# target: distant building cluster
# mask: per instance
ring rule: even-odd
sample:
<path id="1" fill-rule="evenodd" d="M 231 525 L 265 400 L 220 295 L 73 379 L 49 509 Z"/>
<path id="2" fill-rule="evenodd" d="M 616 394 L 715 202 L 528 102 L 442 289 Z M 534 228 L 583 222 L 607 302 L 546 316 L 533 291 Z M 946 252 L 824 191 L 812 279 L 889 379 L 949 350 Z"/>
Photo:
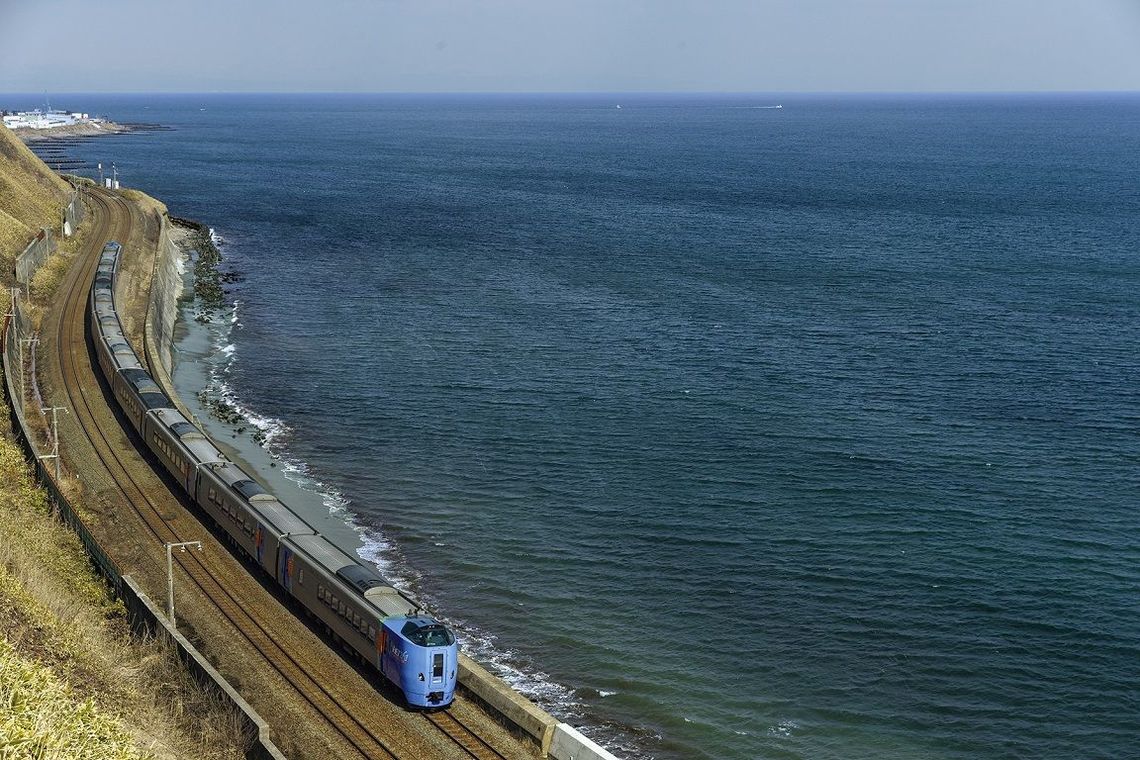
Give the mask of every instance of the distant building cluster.
<path id="1" fill-rule="evenodd" d="M 21 128 L 40 129 L 49 129 L 91 121 L 87 113 L 37 109 L 30 111 L 21 111 L 17 112 L 3 111 L 2 116 L 4 126 L 13 129 Z"/>

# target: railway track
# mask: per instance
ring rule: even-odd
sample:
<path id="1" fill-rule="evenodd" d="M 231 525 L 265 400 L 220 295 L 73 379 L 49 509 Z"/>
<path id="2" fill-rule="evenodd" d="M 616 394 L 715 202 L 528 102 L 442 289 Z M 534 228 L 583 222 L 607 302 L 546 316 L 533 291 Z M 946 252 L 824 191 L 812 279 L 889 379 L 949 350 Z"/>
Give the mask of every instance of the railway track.
<path id="1" fill-rule="evenodd" d="M 449 711 L 425 713 L 425 718 L 471 757 L 481 760 L 507 760 L 506 757 L 463 723 Z"/>
<path id="2" fill-rule="evenodd" d="M 225 549 L 216 552 L 175 554 L 187 580 L 263 661 L 293 688 L 298 700 L 317 713 L 337 740 L 364 758 L 470 757 L 490 760 L 536 756 L 493 728 L 484 728 L 502 748 L 498 749 L 449 710 L 427 714 L 423 722 L 416 716 L 384 719 L 375 703 L 345 706 L 335 691 L 310 674 L 327 679 L 329 667 L 314 666 L 308 657 L 279 643 L 280 630 L 270 621 L 263 602 L 254 603 L 232 590 L 244 574 L 247 587 L 259 585 Z M 78 441 L 85 439 L 113 485 L 99 495 L 111 494 L 135 514 L 155 546 L 139 553 L 155 570 L 164 543 L 213 539 L 194 514 L 184 520 L 170 503 L 180 500 L 164 485 L 155 486 L 153 472 L 121 438 L 135 439 L 135 433 L 121 422 L 116 405 L 98 371 L 86 327 L 89 291 L 103 242 L 113 239 L 129 242 L 134 221 L 130 207 L 115 194 L 94 191 L 88 196 L 95 206 L 87 249 L 81 252 L 62 287 L 63 307 L 51 310 L 41 332 L 53 336 L 62 382 L 56 397 L 68 405 L 81 432 Z M 340 658 L 327 649 L 322 652 L 333 662 Z M 110 415 L 120 422 L 108 423 Z"/>
<path id="3" fill-rule="evenodd" d="M 131 211 L 118 196 L 93 192 L 89 197 L 99 208 L 93 238 L 94 252 L 88 252 L 75 266 L 79 273 L 69 276 L 63 314 L 54 328 L 64 382 L 62 390 L 72 411 L 99 458 L 115 482 L 115 488 L 146 527 L 148 534 L 158 544 L 205 539 L 207 531 L 198 524 L 189 528 L 176 527 L 177 523 L 133 476 L 116 443 L 108 439 L 108 432 L 98 424 L 94 409 L 104 402 L 98 383 L 83 373 L 91 373 L 94 363 L 85 329 L 88 291 L 98 262 L 98 250 L 102 242 L 113 237 L 126 241 L 130 238 L 132 219 Z M 399 758 L 389 740 L 346 709 L 328 689 L 310 674 L 311 670 L 278 642 L 269 627 L 250 606 L 242 603 L 219 579 L 232 570 L 223 566 L 213 554 L 190 553 L 175 555 L 187 577 L 251 646 L 260 654 L 266 664 L 282 676 L 342 740 L 366 758 Z M 113 223 L 116 216 L 125 221 Z"/>

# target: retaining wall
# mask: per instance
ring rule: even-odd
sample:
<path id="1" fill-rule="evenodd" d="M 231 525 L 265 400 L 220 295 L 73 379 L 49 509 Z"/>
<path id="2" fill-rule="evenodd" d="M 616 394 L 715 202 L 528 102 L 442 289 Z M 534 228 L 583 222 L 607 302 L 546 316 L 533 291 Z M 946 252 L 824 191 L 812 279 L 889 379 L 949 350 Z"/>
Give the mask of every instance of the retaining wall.
<path id="1" fill-rule="evenodd" d="M 458 680 L 461 689 L 481 703 L 509 730 L 536 743 L 545 756 L 559 760 L 618 760 L 614 756 L 567 724 L 560 722 L 469 657 L 460 654 Z M 156 257 L 144 338 L 146 357 L 155 379 L 189 419 L 194 419 L 181 403 L 170 376 L 174 327 L 182 288 L 181 266 L 184 259 L 180 249 L 170 241 L 169 220 L 163 217 L 160 238 L 160 247 Z"/>
<path id="2" fill-rule="evenodd" d="M 256 737 L 265 737 L 268 733 L 268 727 L 258 714 L 241 696 L 210 664 L 182 634 L 170 626 L 166 618 L 129 575 L 122 578 L 122 598 L 128 613 L 132 628 L 137 634 L 146 633 L 153 635 L 161 630 L 175 645 L 181 661 L 200 682 L 213 684 L 244 717 L 245 729 Z M 259 738 L 246 753 L 246 757 L 252 760 L 285 760 L 285 756 L 267 739 Z"/>
<path id="3" fill-rule="evenodd" d="M 184 256 L 171 238 L 170 229 L 171 223 L 164 214 L 161 219 L 158 250 L 155 257 L 144 331 L 144 352 L 148 355 L 148 359 L 157 358 L 167 377 L 172 371 L 173 332 L 178 315 L 178 304 L 183 288 L 182 271 Z M 167 390 L 174 398 L 173 388 L 168 386 Z"/>
<path id="4" fill-rule="evenodd" d="M 268 730 L 264 721 L 190 643 L 168 624 L 166 620 L 129 576 L 124 577 L 115 563 L 102 549 L 69 501 L 59 490 L 49 473 L 51 466 L 39 458 L 41 452 L 26 421 L 26 408 L 20 394 L 20 379 L 25 369 L 20 364 L 19 341 L 32 336 L 31 325 L 20 305 L 16 303 L 13 315 L 3 320 L 2 361 L 5 392 L 8 398 L 14 435 L 33 464 L 36 479 L 47 492 L 53 509 L 79 536 L 95 569 L 102 575 L 117 597 L 123 600 L 128 612 L 128 621 L 133 631 L 166 632 L 176 646 L 180 658 L 202 683 L 219 691 L 242 717 L 244 731 L 253 738 L 245 756 L 251 760 L 286 760 L 284 756 L 268 737 Z"/>
<path id="5" fill-rule="evenodd" d="M 494 714 L 507 728 L 536 742 L 545 756 L 557 760 L 618 760 L 613 754 L 583 735 L 570 725 L 559 721 L 527 699 L 505 682 L 462 653 L 459 659 L 459 686 Z"/>
<path id="6" fill-rule="evenodd" d="M 50 228 L 42 228 L 38 234 L 18 256 L 15 263 L 15 274 L 17 282 L 25 285 L 29 284 L 36 271 L 56 249 L 54 234 Z"/>

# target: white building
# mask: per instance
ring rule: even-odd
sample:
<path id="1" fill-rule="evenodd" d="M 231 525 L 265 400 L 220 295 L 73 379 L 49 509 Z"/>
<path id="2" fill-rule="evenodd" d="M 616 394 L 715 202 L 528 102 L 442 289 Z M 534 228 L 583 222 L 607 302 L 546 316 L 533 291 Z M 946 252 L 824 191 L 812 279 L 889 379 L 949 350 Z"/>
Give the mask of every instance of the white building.
<path id="1" fill-rule="evenodd" d="M 3 122 L 5 126 L 11 128 L 49 129 L 62 126 L 68 126 L 87 120 L 87 114 L 76 112 L 71 113 L 55 110 L 43 111 L 37 109 L 30 111 L 18 112 L 14 114 L 3 116 Z"/>

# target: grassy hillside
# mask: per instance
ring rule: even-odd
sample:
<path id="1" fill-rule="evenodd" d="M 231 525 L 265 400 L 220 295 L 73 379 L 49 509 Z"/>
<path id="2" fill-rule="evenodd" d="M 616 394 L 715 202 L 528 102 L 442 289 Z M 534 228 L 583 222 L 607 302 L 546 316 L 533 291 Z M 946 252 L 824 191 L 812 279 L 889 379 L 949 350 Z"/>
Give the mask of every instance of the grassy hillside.
<path id="1" fill-rule="evenodd" d="M 6 280 L 15 258 L 42 226 L 54 227 L 58 225 L 62 209 L 70 195 L 69 185 L 45 165 L 7 128 L 0 126 L 0 264 L 4 267 Z"/>
<path id="2" fill-rule="evenodd" d="M 131 639 L 122 608 L 92 569 L 77 536 L 52 516 L 44 492 L 38 488 L 17 445 L 0 435 L 0 758 L 83 758 L 117 760 L 184 758 L 228 760 L 242 757 L 245 743 L 237 717 L 213 692 L 200 688 L 178 661 L 172 650 L 161 641 L 139 642 Z M 7 418 L 9 412 L 0 399 L 0 418 Z"/>
<path id="3" fill-rule="evenodd" d="M 212 691 L 198 686 L 165 642 L 132 639 L 122 606 L 91 568 L 78 537 L 52 516 L 44 491 L 38 488 L 19 448 L 7 437 L 9 412 L 0 395 L 0 758 L 80 758 L 98 760 L 241 758 L 246 742 L 238 716 Z M 8 130 L 0 126 L 0 284 L 11 282 L 13 260 L 41 226 L 56 226 L 71 188 L 43 164 Z M 82 225 L 77 236 L 62 242 L 61 251 L 38 270 L 31 284 L 31 314 L 42 308 L 91 229 Z"/>

